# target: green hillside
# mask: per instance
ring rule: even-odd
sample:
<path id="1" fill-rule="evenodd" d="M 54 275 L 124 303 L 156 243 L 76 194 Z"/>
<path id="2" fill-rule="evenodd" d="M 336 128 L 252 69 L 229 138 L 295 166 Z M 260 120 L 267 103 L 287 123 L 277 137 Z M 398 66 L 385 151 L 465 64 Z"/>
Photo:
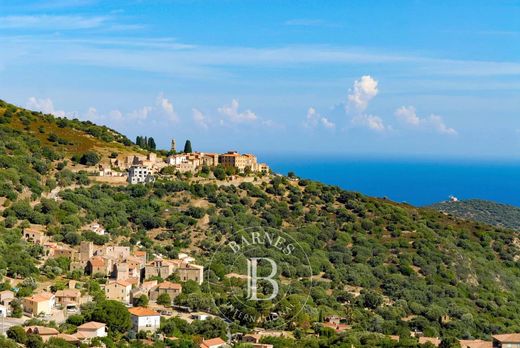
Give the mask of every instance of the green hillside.
<path id="1" fill-rule="evenodd" d="M 352 344 L 368 347 L 420 347 L 410 332 L 419 331 L 428 336 L 467 338 L 475 337 L 488 338 L 495 333 L 520 332 L 520 301 L 519 234 L 515 231 L 453 218 L 432 209 L 424 209 L 374 198 L 308 180 L 294 180 L 280 176 L 256 177 L 254 181 L 223 185 L 207 176 L 170 179 L 160 178 L 152 185 L 119 186 L 91 185 L 87 177 L 63 164 L 77 154 L 96 150 L 103 158 L 113 151 L 125 151 L 133 146 L 125 137 L 106 128 L 83 122 L 63 120 L 20 109 L 2 102 L 0 109 L 0 268 L 4 277 L 34 277 L 39 282 L 55 282 L 70 278 L 86 280 L 81 271 L 70 272 L 61 264 L 52 260 L 42 263 L 42 249 L 21 240 L 21 229 L 30 225 L 41 227 L 54 241 L 77 245 L 81 240 L 143 247 L 149 255 L 158 254 L 174 257 L 182 250 L 188 250 L 199 262 L 208 268 L 213 253 L 223 241 L 232 238 L 233 232 L 252 226 L 280 229 L 296 239 L 309 256 L 314 276 L 312 280 L 300 277 L 301 259 L 295 257 L 288 260 L 290 268 L 285 285 L 293 289 L 286 300 L 294 305 L 294 312 L 283 313 L 275 324 L 293 333 L 299 342 L 288 339 L 267 339 L 278 347 L 348 347 Z M 223 282 L 224 276 L 238 270 L 224 257 L 212 263 L 206 277 L 212 284 L 184 284 L 183 293 L 175 299 L 177 304 L 218 313 L 211 298 L 241 306 L 231 294 L 234 290 Z M 162 331 L 180 338 L 187 348 L 198 337 L 225 335 L 225 326 L 201 327 L 172 320 L 164 323 Z M 352 329 L 342 333 L 336 333 L 320 324 L 325 316 L 334 314 L 345 318 Z M 110 234 L 104 238 L 80 231 L 82 227 L 94 221 L 101 223 Z M 246 332 L 256 324 L 238 318 L 232 325 L 232 330 Z M 267 301 L 254 311 L 266 313 L 279 311 L 278 305 Z M 92 280 L 88 280 L 88 290 L 99 302 L 104 300 Z M 42 198 L 57 185 L 61 186 L 58 200 Z M 303 293 L 312 295 L 304 311 L 299 312 Z M 383 335 L 401 335 L 400 344 Z M 237 280 L 232 287 L 242 289 L 244 284 Z M 50 134 L 54 134 L 61 140 L 49 141 Z M 284 256 L 274 250 L 273 258 Z M 110 336 L 114 340 L 125 340 L 120 336 Z M 25 293 L 35 290 L 27 286 Z M 88 313 L 79 322 L 89 319 Z"/>
<path id="2" fill-rule="evenodd" d="M 520 230 L 520 208 L 512 206 L 484 200 L 472 199 L 473 200 L 468 200 L 453 202 L 443 202 L 432 205 L 431 208 L 444 212 L 463 219 L 475 221 L 497 226 Z"/>

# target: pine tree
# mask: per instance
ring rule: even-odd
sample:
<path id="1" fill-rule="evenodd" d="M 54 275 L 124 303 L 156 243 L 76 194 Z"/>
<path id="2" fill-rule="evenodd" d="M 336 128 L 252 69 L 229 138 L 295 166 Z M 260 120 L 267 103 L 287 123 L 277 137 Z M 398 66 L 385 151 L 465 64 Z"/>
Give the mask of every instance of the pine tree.
<path id="1" fill-rule="evenodd" d="M 185 146 L 184 147 L 184 151 L 182 152 L 187 153 L 191 153 L 192 151 L 192 147 L 191 142 L 190 140 L 186 140 Z"/>

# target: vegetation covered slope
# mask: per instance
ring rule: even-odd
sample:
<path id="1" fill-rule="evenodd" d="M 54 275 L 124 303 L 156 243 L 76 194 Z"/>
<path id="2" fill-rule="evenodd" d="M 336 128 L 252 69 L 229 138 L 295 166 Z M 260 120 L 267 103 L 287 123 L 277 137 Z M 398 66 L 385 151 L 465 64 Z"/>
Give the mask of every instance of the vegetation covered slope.
<path id="1" fill-rule="evenodd" d="M 127 138 L 121 134 L 104 126 L 99 126 L 87 121 L 71 120 L 20 108 L 0 100 L 0 196 L 13 200 L 21 194 L 33 194 L 37 197 L 52 184 L 47 182 L 48 176 L 56 171 L 51 163 L 62 160 L 67 160 L 71 163 L 71 159 L 78 161 L 82 155 L 96 153 L 107 158 L 109 154 L 141 151 Z"/>
<path id="2" fill-rule="evenodd" d="M 484 200 L 472 199 L 473 200 L 468 200 L 453 202 L 443 202 L 432 205 L 431 208 L 444 212 L 463 219 L 475 221 L 497 226 L 520 230 L 520 208 L 513 206 Z"/>
<path id="3" fill-rule="evenodd" d="M 435 211 L 368 197 L 316 182 L 305 180 L 294 181 L 281 176 L 259 177 L 254 182 L 222 185 L 210 178 L 159 180 L 154 184 L 119 187 L 90 184 L 86 178 L 69 170 L 64 164 L 75 153 L 65 144 L 48 144 L 35 133 L 32 122 L 40 122 L 40 114 L 28 116 L 28 124 L 19 129 L 18 116 L 5 117 L 4 111 L 0 128 L 0 174 L 3 202 L 0 224 L 0 269 L 8 276 L 32 276 L 40 281 L 62 277 L 82 279 L 81 271 L 69 272 L 66 266 L 52 260 L 44 261 L 43 250 L 21 240 L 21 230 L 31 224 L 42 227 L 53 240 L 76 246 L 82 240 L 93 240 L 96 244 L 113 243 L 144 248 L 149 253 L 175 257 L 181 249 L 188 250 L 206 268 L 216 248 L 235 231 L 252 226 L 272 227 L 283 230 L 298 240 L 310 258 L 315 279 L 288 278 L 294 290 L 287 299 L 298 311 L 304 289 L 311 289 L 311 298 L 306 309 L 294 318 L 291 312 L 284 313 L 276 324 L 302 335 L 315 331 L 320 337 L 309 335 L 304 346 L 335 347 L 355 345 L 392 347 L 390 343 L 377 334 L 402 335 L 401 346 L 417 347 L 416 340 L 409 338 L 410 331 L 421 331 L 428 336 L 457 337 L 489 337 L 492 333 L 520 331 L 520 281 L 518 232 L 457 219 Z M 224 285 L 218 288 L 183 283 L 183 293 L 175 299 L 178 304 L 218 313 L 209 293 L 223 303 L 236 301 Z M 353 330 L 340 335 L 314 325 L 330 313 L 346 317 Z M 220 284 L 225 275 L 236 270 L 224 261 L 212 263 L 205 279 Z M 101 223 L 109 233 L 109 238 L 99 238 L 81 229 L 93 221 Z M 53 181 L 63 187 L 58 200 L 42 198 L 41 193 L 50 189 Z M 266 313 L 278 310 L 277 305 L 267 301 L 258 311 Z M 293 258 L 291 265 L 297 277 L 301 261 Z M 109 142 L 94 137 L 107 147 L 118 146 L 115 139 Z M 256 324 L 238 319 L 236 325 L 241 328 Z"/>

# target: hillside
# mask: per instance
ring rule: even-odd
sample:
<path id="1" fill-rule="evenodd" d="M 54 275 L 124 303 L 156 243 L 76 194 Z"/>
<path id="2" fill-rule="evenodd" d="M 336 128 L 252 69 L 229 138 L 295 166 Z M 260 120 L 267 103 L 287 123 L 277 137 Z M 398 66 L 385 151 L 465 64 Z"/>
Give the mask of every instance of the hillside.
<path id="1" fill-rule="evenodd" d="M 134 148 L 125 137 L 107 128 L 83 122 L 63 120 L 20 109 L 4 103 L 0 105 L 0 209 L 0 270 L 8 277 L 34 277 L 40 282 L 56 282 L 63 279 L 82 279 L 95 295 L 93 282 L 103 283 L 106 279 L 92 280 L 77 271 L 70 272 L 54 260 L 46 259 L 42 248 L 21 240 L 21 231 L 29 226 L 43 230 L 54 241 L 76 246 L 83 240 L 91 240 L 98 244 L 120 244 L 143 249 L 151 256 L 155 254 L 174 257 L 181 251 L 187 252 L 208 269 L 204 285 L 183 284 L 183 293 L 176 298 L 176 304 L 218 314 L 217 305 L 226 303 L 241 307 L 233 293 L 244 291 L 244 281 L 237 280 L 230 284 L 223 281 L 226 275 L 240 271 L 226 256 L 210 261 L 223 242 L 235 238 L 234 233 L 251 226 L 281 230 L 296 239 L 310 259 L 313 279 L 302 277 L 302 259 L 296 256 L 285 259 L 290 271 L 286 273 L 284 286 L 291 289 L 286 301 L 294 308 L 284 313 L 278 304 L 267 301 L 249 311 L 253 314 L 282 313 L 275 324 L 293 333 L 301 341 L 296 343 L 290 339 L 268 339 L 278 347 L 348 347 L 352 344 L 369 347 L 419 347 L 417 340 L 409 335 L 416 330 L 427 336 L 467 338 L 476 337 L 488 338 L 495 333 L 520 331 L 520 303 L 519 232 L 461 220 L 436 211 L 369 197 L 312 181 L 291 179 L 281 176 L 254 177 L 252 181 L 235 185 L 206 177 L 160 178 L 152 185 L 111 186 L 90 184 L 88 178 L 70 169 L 72 156 L 90 151 L 97 151 L 104 158 L 114 151 L 129 151 Z M 212 335 L 172 320 L 164 330 L 187 341 Z M 338 315 L 348 322 L 350 330 L 339 334 L 318 324 L 327 315 Z M 109 233 L 102 238 L 83 231 L 83 227 L 92 222 L 99 222 Z M 232 330 L 245 332 L 256 325 L 269 325 L 236 318 Z M 43 198 L 58 183 L 62 188 L 57 199 Z M 398 344 L 383 335 L 400 335 L 402 342 Z M 308 293 L 311 297 L 301 313 L 303 295 Z M 283 259 L 282 252 L 273 249 L 272 258 Z M 49 141 L 50 134 L 55 134 L 60 141 Z M 225 328 L 219 327 L 218 335 L 225 335 Z"/>
<path id="2" fill-rule="evenodd" d="M 33 194 L 35 198 L 45 191 L 54 188 L 57 183 L 70 181 L 75 176 L 85 167 L 80 164 L 81 156 L 87 153 L 94 153 L 106 162 L 111 154 L 123 155 L 142 151 L 123 135 L 113 130 L 103 126 L 99 126 L 87 121 L 71 120 L 37 112 L 26 110 L 0 100 L 0 204 L 2 197 L 13 200 L 20 195 L 26 196 Z M 57 172 L 52 163 L 61 162 L 60 169 L 66 168 L 71 172 L 62 172 L 60 176 L 53 177 Z"/>
<path id="3" fill-rule="evenodd" d="M 434 209 L 460 218 L 484 223 L 495 226 L 510 228 L 516 230 L 520 230 L 520 208 L 512 206 L 484 200 L 472 199 L 473 200 L 468 200 L 453 202 L 442 202 L 429 206 Z"/>

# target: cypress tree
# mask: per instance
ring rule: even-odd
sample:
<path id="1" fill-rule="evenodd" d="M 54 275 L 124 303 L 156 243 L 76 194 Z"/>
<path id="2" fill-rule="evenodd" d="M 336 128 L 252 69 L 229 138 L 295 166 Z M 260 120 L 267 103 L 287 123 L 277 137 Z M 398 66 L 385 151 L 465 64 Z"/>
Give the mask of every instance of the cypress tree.
<path id="1" fill-rule="evenodd" d="M 191 142 L 190 140 L 186 140 L 185 146 L 184 147 L 184 151 L 182 152 L 187 153 L 191 153 L 192 151 L 192 147 Z"/>
<path id="2" fill-rule="evenodd" d="M 156 148 L 156 144 L 153 138 L 154 137 L 150 137 L 148 140 L 148 149 L 153 150 L 157 149 Z"/>

